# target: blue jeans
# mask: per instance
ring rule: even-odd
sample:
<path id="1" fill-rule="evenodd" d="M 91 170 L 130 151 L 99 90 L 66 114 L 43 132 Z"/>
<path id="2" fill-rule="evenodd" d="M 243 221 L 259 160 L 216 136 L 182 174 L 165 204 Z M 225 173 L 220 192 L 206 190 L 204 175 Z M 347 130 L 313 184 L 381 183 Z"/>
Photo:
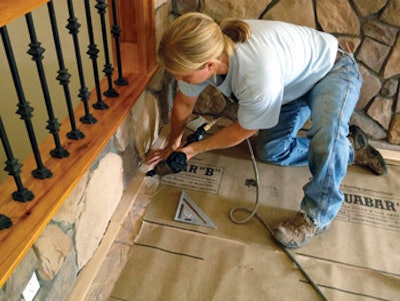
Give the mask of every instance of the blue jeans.
<path id="1" fill-rule="evenodd" d="M 257 142 L 257 154 L 261 160 L 274 164 L 285 166 L 304 166 L 308 164 L 313 178 L 303 187 L 304 197 L 301 203 L 301 209 L 311 218 L 315 221 L 318 227 L 322 228 L 329 226 L 341 208 L 344 198 L 343 194 L 340 188 L 341 183 L 346 174 L 348 165 L 354 163 L 354 152 L 350 142 L 347 137 L 349 132 L 349 122 L 359 97 L 362 79 L 356 62 L 351 54 L 340 51 L 335 63 L 329 73 L 301 98 L 282 106 L 278 124 L 273 128 L 259 131 Z M 306 137 L 297 137 L 298 132 L 303 126 L 310 116 L 312 125 Z"/>

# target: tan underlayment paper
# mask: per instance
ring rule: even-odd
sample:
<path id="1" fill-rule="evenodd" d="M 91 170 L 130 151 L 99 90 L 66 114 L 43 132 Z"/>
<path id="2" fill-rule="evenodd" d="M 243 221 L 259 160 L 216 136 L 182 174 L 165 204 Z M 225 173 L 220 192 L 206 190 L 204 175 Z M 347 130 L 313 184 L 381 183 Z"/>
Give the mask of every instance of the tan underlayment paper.
<path id="1" fill-rule="evenodd" d="M 274 241 L 265 227 L 255 218 L 245 224 L 235 224 L 227 217 L 231 208 L 242 206 L 253 208 L 256 198 L 255 176 L 247 145 L 244 143 L 232 149 L 215 152 L 204 153 L 189 161 L 188 171 L 147 181 L 160 181 L 149 206 L 140 232 L 136 240 L 131 257 L 115 287 L 112 296 L 124 300 L 196 301 L 321 300 L 321 298 L 295 265 Z M 290 251 L 309 274 L 329 300 L 347 301 L 364 300 L 400 300 L 400 167 L 392 163 L 386 176 L 376 176 L 358 166 L 351 166 L 342 185 L 345 201 L 340 213 L 328 231 L 314 238 L 308 246 Z M 260 182 L 259 192 L 260 200 L 259 215 L 272 227 L 296 212 L 303 194 L 302 187 L 311 176 L 307 167 L 281 167 L 258 162 Z M 194 202 L 216 227 L 216 229 L 174 221 L 182 191 Z M 246 217 L 246 213 L 236 213 L 238 219 Z"/>

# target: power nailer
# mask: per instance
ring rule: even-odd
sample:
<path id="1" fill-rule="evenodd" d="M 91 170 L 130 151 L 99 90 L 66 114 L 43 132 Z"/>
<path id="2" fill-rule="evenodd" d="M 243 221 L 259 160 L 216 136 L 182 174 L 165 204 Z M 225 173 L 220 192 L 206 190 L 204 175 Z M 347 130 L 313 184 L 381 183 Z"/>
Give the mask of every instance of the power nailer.
<path id="1" fill-rule="evenodd" d="M 146 176 L 151 176 L 158 175 L 162 176 L 164 175 L 178 173 L 186 169 L 187 165 L 187 161 L 186 154 L 182 152 L 174 151 L 167 159 L 156 164 L 154 168 L 146 173 Z M 198 127 L 195 132 L 191 134 L 186 138 L 186 142 L 184 146 L 186 146 L 194 142 L 199 141 L 203 139 L 205 134 L 211 127 L 215 123 L 205 123 Z"/>

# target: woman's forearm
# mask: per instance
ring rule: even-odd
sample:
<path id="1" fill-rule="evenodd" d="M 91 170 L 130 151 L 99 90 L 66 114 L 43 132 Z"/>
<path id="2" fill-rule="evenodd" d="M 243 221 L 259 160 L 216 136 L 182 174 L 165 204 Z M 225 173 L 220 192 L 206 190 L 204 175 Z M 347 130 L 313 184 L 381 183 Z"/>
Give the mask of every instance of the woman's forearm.
<path id="1" fill-rule="evenodd" d="M 174 149 L 178 148 L 180 146 L 183 133 L 185 127 L 192 113 L 196 100 L 196 98 L 186 96 L 178 92 L 174 100 L 173 107 L 171 113 L 171 126 L 168 143 L 168 146 Z"/>
<path id="2" fill-rule="evenodd" d="M 254 134 L 257 130 L 250 130 L 242 128 L 238 122 L 237 122 L 220 130 L 216 133 L 209 137 L 201 141 L 192 143 L 185 147 L 181 149 L 186 155 L 188 160 L 193 157 L 202 152 L 207 151 L 218 149 L 229 148 L 237 145 Z"/>

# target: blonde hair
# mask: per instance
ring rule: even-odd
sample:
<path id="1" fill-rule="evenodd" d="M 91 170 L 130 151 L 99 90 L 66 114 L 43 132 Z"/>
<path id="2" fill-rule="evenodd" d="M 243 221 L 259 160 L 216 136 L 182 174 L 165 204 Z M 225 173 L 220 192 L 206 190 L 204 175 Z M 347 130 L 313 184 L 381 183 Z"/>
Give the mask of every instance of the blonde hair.
<path id="1" fill-rule="evenodd" d="M 167 70 L 174 74 L 201 69 L 210 60 L 218 60 L 224 52 L 229 56 L 232 54 L 236 43 L 243 43 L 250 37 L 251 33 L 249 25 L 243 21 L 239 20 L 226 20 L 220 23 L 220 27 L 210 16 L 200 13 L 187 13 L 177 18 L 165 32 L 161 40 L 158 53 L 162 63 Z"/>

